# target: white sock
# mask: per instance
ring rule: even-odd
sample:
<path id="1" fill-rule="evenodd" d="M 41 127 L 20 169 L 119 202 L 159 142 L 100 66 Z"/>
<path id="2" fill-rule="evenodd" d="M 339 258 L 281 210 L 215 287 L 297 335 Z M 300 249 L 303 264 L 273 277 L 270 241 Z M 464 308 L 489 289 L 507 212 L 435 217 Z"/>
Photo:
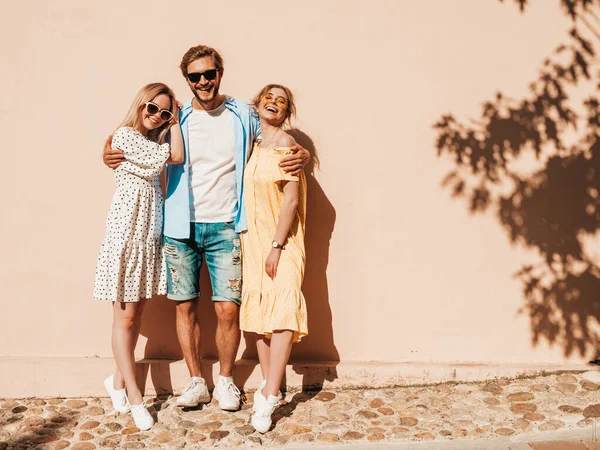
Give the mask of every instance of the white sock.
<path id="1" fill-rule="evenodd" d="M 194 376 L 195 377 L 191 377 L 191 381 L 203 381 L 203 378 L 202 377 L 198 377 Z"/>
<path id="2" fill-rule="evenodd" d="M 221 376 L 219 374 L 219 379 L 229 384 L 229 383 L 233 383 L 233 377 L 229 377 Z"/>

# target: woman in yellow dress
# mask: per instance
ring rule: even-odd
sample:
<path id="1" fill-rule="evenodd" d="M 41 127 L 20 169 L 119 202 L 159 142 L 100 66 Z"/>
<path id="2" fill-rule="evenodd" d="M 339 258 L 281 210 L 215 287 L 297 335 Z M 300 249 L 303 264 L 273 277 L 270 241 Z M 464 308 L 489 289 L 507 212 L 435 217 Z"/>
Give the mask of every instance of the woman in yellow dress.
<path id="1" fill-rule="evenodd" d="M 280 159 L 289 152 L 295 141 L 283 128 L 295 113 L 295 107 L 291 91 L 284 86 L 271 84 L 264 87 L 254 99 L 253 104 L 259 114 L 263 139 L 255 145 L 244 175 L 244 201 L 249 229 L 242 234 L 243 278 L 242 303 L 240 313 L 240 326 L 243 331 L 256 333 L 258 353 L 263 380 L 254 397 L 254 412 L 251 423 L 258 432 L 265 433 L 272 425 L 271 415 L 282 397 L 279 390 L 293 345 L 307 335 L 307 316 L 305 300 L 301 290 L 305 264 L 304 236 L 306 203 L 306 180 L 303 172 L 296 176 L 284 172 L 279 166 Z"/>

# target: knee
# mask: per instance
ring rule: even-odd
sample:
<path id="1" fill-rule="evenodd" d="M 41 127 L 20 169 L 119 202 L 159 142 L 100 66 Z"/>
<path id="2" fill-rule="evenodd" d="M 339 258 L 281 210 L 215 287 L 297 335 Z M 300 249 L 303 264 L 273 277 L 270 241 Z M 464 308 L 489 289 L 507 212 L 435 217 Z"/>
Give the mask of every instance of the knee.
<path id="1" fill-rule="evenodd" d="M 217 318 L 219 325 L 227 327 L 237 326 L 239 319 L 239 307 L 235 303 L 229 302 L 224 303 L 219 303 L 216 309 Z"/>
<path id="2" fill-rule="evenodd" d="M 114 318 L 113 325 L 114 326 L 121 329 L 128 330 L 132 329 L 135 327 L 137 319 L 140 318 L 134 313 L 128 313 L 122 314 Z"/>
<path id="3" fill-rule="evenodd" d="M 176 306 L 176 310 L 177 320 L 181 320 L 187 322 L 192 322 L 196 319 L 197 307 L 197 301 L 191 300 L 193 301 L 189 301 L 179 302 Z"/>

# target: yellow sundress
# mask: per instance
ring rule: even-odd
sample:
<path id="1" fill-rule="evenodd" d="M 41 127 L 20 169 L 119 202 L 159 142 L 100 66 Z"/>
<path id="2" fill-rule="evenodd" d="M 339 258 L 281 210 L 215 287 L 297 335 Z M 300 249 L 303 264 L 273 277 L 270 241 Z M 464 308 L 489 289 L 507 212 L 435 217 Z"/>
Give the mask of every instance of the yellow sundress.
<path id="1" fill-rule="evenodd" d="M 244 200 L 248 226 L 248 230 L 241 234 L 243 265 L 243 277 L 242 302 L 240 312 L 240 327 L 244 331 L 262 334 L 269 338 L 275 330 L 294 330 L 293 342 L 298 342 L 308 334 L 306 302 L 301 290 L 305 265 L 305 253 L 304 240 L 306 209 L 306 180 L 303 172 L 298 176 L 292 176 L 283 171 L 278 165 L 282 157 L 291 153 L 289 148 L 263 149 L 256 143 L 251 157 L 245 169 L 244 178 Z M 273 280 L 265 273 L 265 261 L 271 250 L 284 196 L 281 181 L 295 181 L 299 183 L 299 200 L 296 214 L 278 264 L 276 276 Z"/>

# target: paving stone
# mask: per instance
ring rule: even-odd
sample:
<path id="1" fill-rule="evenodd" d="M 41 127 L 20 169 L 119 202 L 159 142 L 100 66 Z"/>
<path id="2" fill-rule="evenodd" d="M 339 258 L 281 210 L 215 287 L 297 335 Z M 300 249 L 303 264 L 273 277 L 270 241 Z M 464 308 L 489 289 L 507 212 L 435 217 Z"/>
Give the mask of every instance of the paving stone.
<path id="1" fill-rule="evenodd" d="M 532 421 L 536 422 L 545 420 L 546 418 L 547 417 L 542 414 L 538 413 L 528 413 L 524 414 L 523 418 L 529 421 Z"/>
<path id="2" fill-rule="evenodd" d="M 582 388 L 588 391 L 596 391 L 600 389 L 600 384 L 594 383 L 586 380 L 582 380 L 579 384 L 583 387 Z"/>
<path id="3" fill-rule="evenodd" d="M 531 403 L 515 403 L 511 405 L 510 409 L 512 412 L 517 414 L 522 413 L 533 412 L 537 410 L 537 406 L 535 404 Z"/>
<path id="4" fill-rule="evenodd" d="M 564 394 L 570 395 L 575 393 L 577 389 L 577 384 L 559 383 L 555 386 L 557 390 Z"/>
<path id="5" fill-rule="evenodd" d="M 188 434 L 188 430 L 185 428 L 178 428 L 172 431 L 176 437 L 184 437 Z"/>
<path id="6" fill-rule="evenodd" d="M 92 443 L 86 442 L 80 442 L 82 443 L 77 443 L 72 446 L 74 447 L 71 447 L 71 450 L 92 450 L 96 448 L 96 447 L 97 446 Z"/>
<path id="7" fill-rule="evenodd" d="M 216 421 L 212 421 L 214 422 L 201 423 L 197 423 L 194 427 L 194 431 L 202 433 L 209 433 L 218 429 L 222 426 L 222 422 Z"/>
<path id="8" fill-rule="evenodd" d="M 129 435 L 134 434 L 140 432 L 140 430 L 136 427 L 128 427 L 130 428 L 126 428 L 122 429 L 121 434 L 124 435 Z M 117 431 L 119 430 L 115 430 L 113 431 Z"/>
<path id="9" fill-rule="evenodd" d="M 510 394 L 507 396 L 507 400 L 511 402 L 526 402 L 534 399 L 535 398 L 533 394 L 529 392 L 517 392 L 519 393 Z"/>
<path id="10" fill-rule="evenodd" d="M 86 441 L 94 439 L 94 435 L 90 433 L 86 432 L 83 432 L 79 434 L 78 439 L 81 441 Z"/>
<path id="11" fill-rule="evenodd" d="M 228 431 L 222 430 L 218 430 L 210 433 L 210 439 L 219 440 L 224 438 L 228 436 L 231 433 Z"/>
<path id="12" fill-rule="evenodd" d="M 494 394 L 501 394 L 503 391 L 503 387 L 498 383 L 486 383 L 482 388 L 483 392 L 488 392 Z"/>
<path id="13" fill-rule="evenodd" d="M 88 408 L 87 407 L 86 412 L 87 414 L 93 416 L 100 416 L 105 414 L 105 410 L 101 407 L 97 406 L 92 406 Z"/>
<path id="14" fill-rule="evenodd" d="M 400 420 L 400 425 L 404 426 L 408 426 L 411 427 L 417 425 L 418 421 L 417 419 L 410 417 L 401 417 Z"/>
<path id="15" fill-rule="evenodd" d="M 330 433 L 322 433 L 317 436 L 317 440 L 327 443 L 334 443 L 339 441 L 339 439 L 338 435 Z"/>
<path id="16" fill-rule="evenodd" d="M 359 410 L 357 414 L 367 419 L 373 419 L 378 417 L 380 416 L 376 413 L 371 411 L 365 410 Z"/>
<path id="17" fill-rule="evenodd" d="M 382 433 L 376 433 L 368 436 L 367 440 L 372 442 L 379 441 L 385 439 L 385 435 Z"/>
<path id="18" fill-rule="evenodd" d="M 577 383 L 577 379 L 575 376 L 568 374 L 564 374 L 562 375 L 558 375 L 556 378 L 557 382 L 562 383 L 568 384 Z"/>
<path id="19" fill-rule="evenodd" d="M 179 426 L 185 428 L 193 428 L 196 424 L 193 422 L 188 420 L 184 420 L 179 423 Z"/>
<path id="20" fill-rule="evenodd" d="M 515 430 L 503 427 L 496 430 L 495 431 L 496 434 L 504 436 L 509 436 L 514 434 L 515 432 Z"/>
<path id="21" fill-rule="evenodd" d="M 364 438 L 365 436 L 364 434 L 359 432 L 353 431 L 348 431 L 342 435 L 342 439 L 347 440 L 358 440 Z"/>
<path id="22" fill-rule="evenodd" d="M 112 422 L 105 425 L 110 431 L 115 432 L 119 431 L 124 427 L 120 424 L 115 422 Z"/>
<path id="23" fill-rule="evenodd" d="M 328 402 L 334 399 L 335 399 L 336 395 L 334 393 L 328 392 L 324 392 L 322 391 L 313 398 L 317 400 L 324 402 Z"/>
<path id="24" fill-rule="evenodd" d="M 120 434 L 114 434 L 102 438 L 100 441 L 100 446 L 102 447 L 115 448 L 120 444 L 122 437 Z"/>
<path id="25" fill-rule="evenodd" d="M 582 412 L 582 408 L 577 407 L 568 405 L 560 405 L 558 409 L 562 412 L 569 414 L 577 414 Z"/>
<path id="26" fill-rule="evenodd" d="M 86 401 L 80 400 L 70 400 L 66 402 L 66 406 L 70 408 L 79 409 L 86 407 L 88 405 Z"/>
<path id="27" fill-rule="evenodd" d="M 145 448 L 145 444 L 141 442 L 128 442 L 124 444 L 123 443 L 123 448 L 126 449 L 141 449 Z"/>
<path id="28" fill-rule="evenodd" d="M 68 441 L 64 440 L 59 440 L 61 441 L 57 441 L 54 445 L 53 450 L 62 450 L 70 446 L 72 444 Z"/>
<path id="29" fill-rule="evenodd" d="M 517 430 L 525 431 L 529 429 L 531 425 L 529 421 L 530 420 L 528 420 L 524 418 L 520 418 L 515 421 L 514 426 Z M 535 414 L 537 413 L 533 413 L 531 414 Z"/>
<path id="30" fill-rule="evenodd" d="M 588 418 L 584 419 L 583 419 L 577 422 L 577 426 L 582 427 L 588 427 L 594 425 L 595 423 L 594 419 Z"/>
<path id="31" fill-rule="evenodd" d="M 429 432 L 425 432 L 421 433 L 415 434 L 415 438 L 422 440 L 431 440 L 435 439 L 435 436 Z"/>
<path id="32" fill-rule="evenodd" d="M 235 432 L 243 436 L 247 436 L 251 434 L 255 431 L 252 425 L 248 424 L 246 425 L 244 425 L 235 429 Z"/>
<path id="33" fill-rule="evenodd" d="M 82 424 L 80 428 L 83 430 L 88 430 L 93 429 L 99 426 L 100 424 L 100 422 L 93 420 L 95 421 L 89 421 Z"/>
<path id="34" fill-rule="evenodd" d="M 600 404 L 593 404 L 586 407 L 583 411 L 583 413 L 584 417 L 588 418 L 593 417 L 600 417 Z"/>
<path id="35" fill-rule="evenodd" d="M 380 398 L 375 398 L 369 402 L 369 407 L 376 409 L 381 407 L 385 404 L 384 403 Z"/>
<path id="36" fill-rule="evenodd" d="M 207 440 L 207 438 L 204 434 L 200 433 L 193 432 L 193 433 L 187 436 L 187 440 L 191 443 L 197 443 L 202 442 Z"/>
<path id="37" fill-rule="evenodd" d="M 175 439 L 174 435 L 170 432 L 166 431 L 164 431 L 157 434 L 152 441 L 161 444 L 165 444 L 170 442 L 174 440 Z"/>
<path id="38" fill-rule="evenodd" d="M 540 425 L 539 428 L 542 431 L 553 431 L 558 430 L 564 427 L 565 425 L 566 424 L 562 421 L 558 420 L 547 420 Z"/>
<path id="39" fill-rule="evenodd" d="M 305 433 L 310 433 L 312 430 L 312 428 L 307 426 L 303 426 L 298 424 L 286 424 L 282 426 L 282 428 L 285 432 L 290 434 L 293 435 L 297 435 Z"/>
<path id="40" fill-rule="evenodd" d="M 309 423 L 312 425 L 321 425 L 329 420 L 329 418 L 325 416 L 315 416 L 310 418 Z"/>
<path id="41" fill-rule="evenodd" d="M 493 397 L 489 397 L 484 399 L 484 403 L 488 405 L 493 406 L 500 404 L 500 402 L 497 398 Z"/>

